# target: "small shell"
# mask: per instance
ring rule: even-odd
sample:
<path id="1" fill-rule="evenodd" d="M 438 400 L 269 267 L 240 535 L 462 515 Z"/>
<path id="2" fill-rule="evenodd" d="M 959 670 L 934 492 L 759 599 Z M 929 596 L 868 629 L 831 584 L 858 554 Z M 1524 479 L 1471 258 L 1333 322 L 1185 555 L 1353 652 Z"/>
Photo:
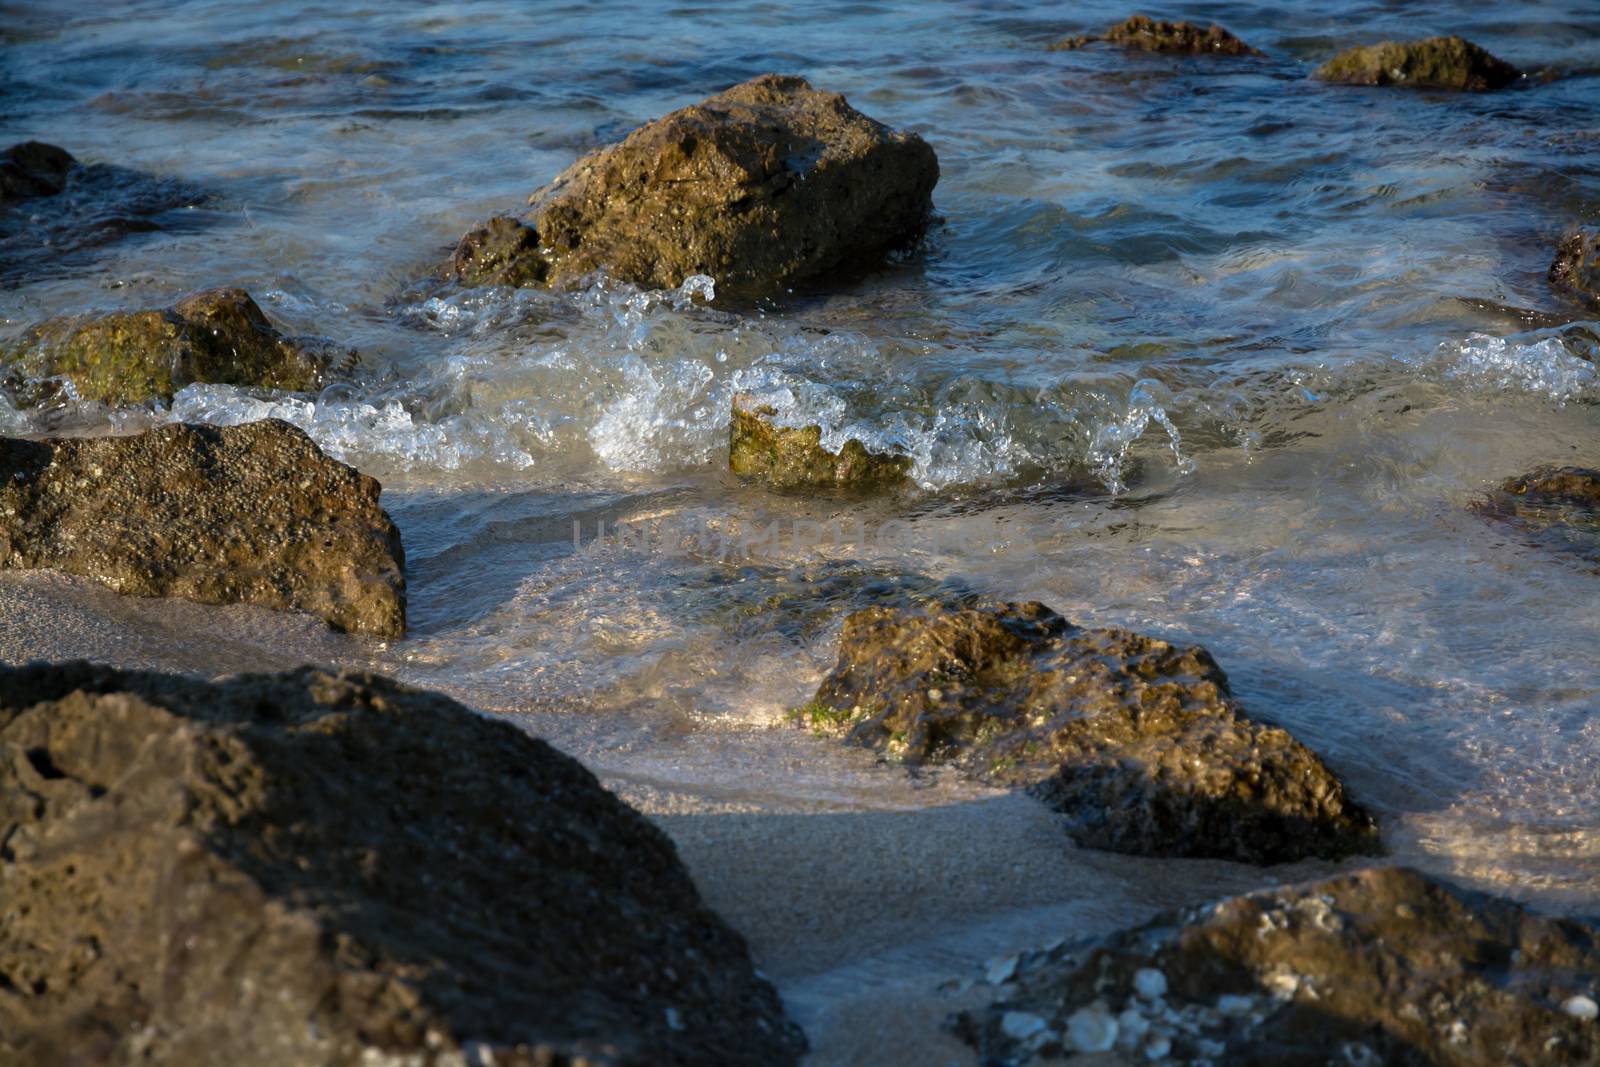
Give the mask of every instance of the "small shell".
<path id="1" fill-rule="evenodd" d="M 1593 1021 L 1600 1016 L 1600 1007 L 1595 1000 L 1588 996 L 1579 994 L 1570 997 L 1563 1003 L 1562 1008 L 1567 1015 L 1583 1021 Z"/>

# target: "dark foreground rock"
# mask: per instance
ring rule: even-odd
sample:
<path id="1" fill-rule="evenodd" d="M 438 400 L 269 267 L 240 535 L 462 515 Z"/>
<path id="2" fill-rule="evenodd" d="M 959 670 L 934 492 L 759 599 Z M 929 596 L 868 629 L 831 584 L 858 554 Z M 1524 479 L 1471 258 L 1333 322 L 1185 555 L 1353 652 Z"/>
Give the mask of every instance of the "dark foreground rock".
<path id="1" fill-rule="evenodd" d="M 48 568 L 96 578 L 121 593 L 145 596 L 176 596 L 206 603 L 247 603 L 317 614 L 337 629 L 379 636 L 399 636 L 405 629 L 405 587 L 400 534 L 379 504 L 379 483 L 324 454 L 301 430 L 281 421 L 268 420 L 236 427 L 167 425 L 130 437 L 29 440 L 0 437 L 0 569 Z"/>
<path id="2" fill-rule="evenodd" d="M 939 168 L 932 149 L 916 134 L 898 133 L 852 109 L 840 95 L 815 90 L 802 78 L 766 74 L 647 124 L 619 143 L 584 156 L 533 197 L 527 219 L 498 218 L 463 238 L 452 263 L 452 274 L 468 284 L 550 285 L 597 270 L 650 289 L 674 288 L 695 274 L 714 277 L 720 295 L 743 299 L 762 297 L 916 238 L 927 221 Z"/>
<path id="3" fill-rule="evenodd" d="M 1316 71 L 1314 77 L 1324 81 L 1344 84 L 1471 92 L 1491 91 L 1505 88 L 1521 78 L 1522 72 L 1473 43 L 1458 36 L 1443 36 L 1408 42 L 1387 42 L 1350 49 L 1334 57 Z"/>
<path id="4" fill-rule="evenodd" d="M 194 292 L 167 309 L 117 312 L 89 317 L 53 320 L 37 327 L 9 354 L 7 371 L 24 384 L 12 386 L 28 400 L 26 383 L 57 376 L 67 378 L 80 399 L 116 404 L 139 404 L 153 399 L 168 400 L 184 386 L 199 382 L 295 391 L 315 390 L 325 383 L 335 351 L 315 341 L 284 337 L 243 289 L 227 287 Z"/>
<path id="5" fill-rule="evenodd" d="M 877 490 L 909 485 L 910 458 L 870 452 L 856 439 L 847 440 L 837 453 L 825 450 L 821 443 L 821 429 L 816 424 L 802 428 L 780 427 L 774 423 L 775 409 L 744 395 L 734 397 L 730 433 L 730 470 L 744 478 L 758 481 L 780 490 L 822 489 Z"/>
<path id="6" fill-rule="evenodd" d="M 1143 15 L 1135 15 L 1111 27 L 1103 35 L 1087 35 L 1067 37 L 1048 46 L 1051 51 L 1075 50 L 1100 41 L 1126 48 L 1158 53 L 1197 55 L 1208 54 L 1237 56 L 1261 56 L 1261 52 L 1219 25 L 1203 27 L 1184 21 L 1155 20 Z"/>
<path id="7" fill-rule="evenodd" d="M 845 619 L 838 663 L 797 716 L 817 729 L 843 733 L 850 742 L 878 749 L 912 766 L 946 763 L 985 781 L 1022 786 L 1068 817 L 1071 836 L 1086 847 L 1149 855 L 1215 857 L 1262 863 L 1376 851 L 1379 841 L 1371 818 L 1349 799 L 1341 783 L 1316 756 L 1283 730 L 1251 721 L 1235 706 L 1222 671 L 1202 647 L 1183 648 L 1121 629 L 1080 629 L 1037 602 L 984 607 L 868 608 Z"/>
<path id="8" fill-rule="evenodd" d="M 1588 924 L 1539 916 L 1513 903 L 1460 889 L 1403 867 L 1358 871 L 1315 884 L 1259 892 L 1188 912 L 1163 915 L 1145 926 L 1095 942 L 1024 955 L 1016 961 L 1013 991 L 983 1012 L 958 1018 L 957 1031 L 980 1048 L 985 1065 L 1019 1065 L 1066 1051 L 1119 1051 L 1131 1062 L 1209 1063 L 1237 1067 L 1339 1064 L 1393 1067 L 1481 1067 L 1485 1065 L 1572 1065 L 1600 1063 L 1600 1025 L 1593 1021 L 1600 980 L 1600 930 Z"/>
<path id="9" fill-rule="evenodd" d="M 510 724 L 480 716 L 450 700 L 369 675 L 297 671 L 214 683 L 79 664 L 0 670 L 0 1063 L 13 1064 L 160 1064 L 164 1067 L 400 1067 L 655 1067 L 662 1064 L 782 1065 L 795 1063 L 803 1041 L 783 1019 L 776 993 L 754 974 L 742 939 L 705 908 L 667 837 L 603 788 L 585 768 Z"/>
<path id="10" fill-rule="evenodd" d="M 1548 275 L 1551 284 L 1557 289 L 1577 298 L 1591 309 L 1600 310 L 1600 231 L 1575 231 L 1567 236 L 1559 245 Z"/>
<path id="11" fill-rule="evenodd" d="M 66 151 L 54 145 L 31 141 L 13 145 L 0 153 L 0 203 L 19 199 L 57 195 L 64 189 L 68 174 L 76 164 L 76 160 Z"/>

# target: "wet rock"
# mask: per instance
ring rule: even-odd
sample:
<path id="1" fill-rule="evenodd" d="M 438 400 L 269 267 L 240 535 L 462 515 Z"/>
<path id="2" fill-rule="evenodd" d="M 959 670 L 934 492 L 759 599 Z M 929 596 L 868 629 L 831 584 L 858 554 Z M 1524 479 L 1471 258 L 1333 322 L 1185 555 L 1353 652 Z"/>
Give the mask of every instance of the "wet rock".
<path id="1" fill-rule="evenodd" d="M 1122 629 L 1081 629 L 1037 602 L 983 606 L 864 609 L 845 619 L 838 663 L 796 718 L 912 765 L 949 764 L 983 781 L 1022 786 L 1068 817 L 1070 834 L 1083 846 L 1148 855 L 1211 857 L 1266 863 L 1376 851 L 1379 842 L 1371 818 L 1348 798 L 1344 786 L 1315 755 L 1283 730 L 1251 721 L 1236 707 L 1221 669 L 1202 647 L 1181 648 Z"/>
<path id="2" fill-rule="evenodd" d="M 200 382 L 296 391 L 315 390 L 324 384 L 335 355 L 333 348 L 312 340 L 289 338 L 278 332 L 244 289 L 232 287 L 205 290 L 183 297 L 169 309 L 116 312 L 88 317 L 53 320 L 36 327 L 8 356 L 13 393 L 30 400 L 26 382 L 55 377 L 67 378 L 79 399 L 116 404 L 139 404 L 153 399 L 168 400 L 185 385 Z"/>
<path id="3" fill-rule="evenodd" d="M 819 489 L 830 488 L 870 491 L 909 485 L 910 457 L 870 452 L 858 440 L 850 439 L 836 452 L 828 452 L 821 444 L 821 427 L 788 428 L 775 425 L 776 410 L 743 394 L 733 399 L 730 438 L 730 469 L 739 476 L 759 481 L 779 490 Z"/>
<path id="4" fill-rule="evenodd" d="M 303 670 L 211 682 L 74 663 L 0 669 L 0 1063 L 162 1064 L 171 1067 L 412 1064 L 436 1067 L 629 1067 L 662 1064 L 793 1065 L 804 1041 L 785 1021 L 774 990 L 754 974 L 743 940 L 704 906 L 668 837 L 602 787 L 581 765 L 510 724 L 373 675 Z"/>
<path id="5" fill-rule="evenodd" d="M 469 284 L 555 284 L 602 268 L 615 277 L 652 289 L 675 288 L 695 274 L 711 275 L 720 294 L 738 299 L 758 298 L 917 238 L 928 217 L 939 167 L 932 149 L 918 135 L 895 132 L 850 107 L 840 95 L 814 90 L 803 78 L 766 74 L 647 124 L 621 142 L 584 156 L 533 197 L 527 220 L 498 219 L 464 237 L 451 266 L 454 276 Z"/>
<path id="6" fill-rule="evenodd" d="M 1600 231 L 1574 231 L 1560 243 L 1548 274 L 1550 282 L 1556 289 L 1576 297 L 1591 309 L 1600 310 Z"/>
<path id="7" fill-rule="evenodd" d="M 304 432 L 282 421 L 268 420 L 235 427 L 168 425 L 128 437 L 33 439 L 0 438 L 0 569 L 48 568 L 98 579 L 120 593 L 143 596 L 174 596 L 211 604 L 246 603 L 316 614 L 337 629 L 378 636 L 399 636 L 405 629 L 405 587 L 400 533 L 379 504 L 379 483 L 322 453 Z"/>
<path id="8" fill-rule="evenodd" d="M 31 141 L 13 145 L 0 153 L 0 203 L 17 199 L 57 195 L 64 189 L 69 171 L 76 165 L 76 160 L 66 151 L 58 147 L 40 142 Z"/>
<path id="9" fill-rule="evenodd" d="M 1074 50 L 1095 42 L 1101 41 L 1126 48 L 1158 53 L 1200 55 L 1259 56 L 1264 54 L 1216 23 L 1204 28 L 1188 22 L 1157 20 L 1141 15 L 1135 15 L 1111 27 L 1102 35 L 1088 35 L 1067 37 L 1049 46 L 1051 51 Z"/>
<path id="10" fill-rule="evenodd" d="M 1518 69 L 1492 55 L 1477 45 L 1458 36 L 1443 36 L 1408 42 L 1386 42 L 1347 50 L 1327 62 L 1314 73 L 1314 78 L 1335 83 L 1370 86 L 1394 86 L 1419 89 L 1478 92 L 1502 89 L 1520 79 L 1522 74 Z"/>
<path id="11" fill-rule="evenodd" d="M 1244 1065 L 1341 1063 L 1421 1067 L 1465 1067 L 1483 1064 L 1578 1065 L 1600 1061 L 1600 1028 L 1562 1006 L 1594 995 L 1600 970 L 1600 929 L 1587 923 L 1543 917 L 1508 901 L 1466 891 L 1406 868 L 1368 869 L 1309 885 L 1259 892 L 1188 912 L 1172 913 L 1102 940 L 1023 955 L 1009 993 L 984 1011 L 958 1019 L 955 1029 L 980 1048 L 985 1064 L 1027 1064 L 1035 1052 L 1005 1027 L 1006 1017 L 1025 1012 L 1058 1029 L 1080 1012 L 1118 1013 L 1114 1046 L 1129 1058 Z M 1160 974 L 1164 997 L 1139 990 L 1139 975 Z"/>
<path id="12" fill-rule="evenodd" d="M 1535 545 L 1555 551 L 1571 553 L 1600 564 L 1600 470 L 1572 467 L 1547 467 L 1507 480 L 1472 507 L 1489 519 L 1506 523 L 1526 534 Z"/>

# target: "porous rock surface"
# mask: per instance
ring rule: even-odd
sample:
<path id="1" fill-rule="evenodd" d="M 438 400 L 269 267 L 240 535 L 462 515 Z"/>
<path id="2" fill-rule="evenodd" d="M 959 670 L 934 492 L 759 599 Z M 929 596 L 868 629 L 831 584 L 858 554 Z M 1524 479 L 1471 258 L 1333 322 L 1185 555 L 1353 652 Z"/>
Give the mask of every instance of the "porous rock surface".
<path id="1" fill-rule="evenodd" d="M 207 604 L 246 603 L 317 614 L 337 629 L 378 636 L 399 636 L 405 629 L 404 559 L 399 532 L 380 505 L 377 481 L 326 455 L 300 429 L 275 419 L 233 427 L 174 424 L 123 437 L 45 439 L 0 438 L 0 569 L 47 568 L 92 577 L 127 595 L 182 597 Z"/>
<path id="2" fill-rule="evenodd" d="M 856 439 L 848 439 L 837 452 L 826 451 L 821 442 L 821 428 L 817 425 L 795 428 L 776 425 L 776 409 L 742 393 L 733 399 L 729 457 L 730 469 L 737 475 L 780 490 L 841 489 L 864 491 L 887 489 L 910 484 L 908 474 L 911 464 L 910 457 L 871 452 Z"/>
<path id="3" fill-rule="evenodd" d="M 1494 56 L 1479 46 L 1458 36 L 1439 36 L 1411 42 L 1386 42 L 1349 49 L 1329 60 L 1315 72 L 1314 77 L 1327 82 L 1367 86 L 1391 86 L 1420 89 L 1472 92 L 1492 91 L 1507 87 L 1524 76 L 1517 68 Z"/>
<path id="4" fill-rule="evenodd" d="M 979 1048 L 985 1065 L 1021 1065 L 1075 1051 L 1122 1053 L 1119 1062 L 1208 1063 L 1221 1067 L 1290 1067 L 1337 1064 L 1395 1067 L 1482 1067 L 1487 1064 L 1559 1067 L 1600 1062 L 1600 1025 L 1588 1018 L 1600 993 L 1600 930 L 1591 924 L 1541 916 L 1512 902 L 1461 889 L 1408 868 L 1364 869 L 1316 883 L 1262 891 L 1166 916 L 1101 940 L 1025 954 L 1004 966 L 1012 983 L 990 1007 L 956 1019 L 956 1030 Z"/>
<path id="5" fill-rule="evenodd" d="M 1203 647 L 1182 648 L 1126 630 L 1077 628 L 1039 602 L 965 606 L 873 607 L 854 613 L 843 624 L 838 663 L 797 717 L 818 729 L 843 734 L 849 742 L 880 750 L 909 765 L 950 764 L 983 781 L 1022 786 L 1067 816 L 1070 835 L 1083 846 L 1148 855 L 1214 857 L 1264 863 L 1378 850 L 1375 824 L 1318 757 L 1284 730 L 1250 720 L 1235 704 L 1222 671 Z"/>
<path id="6" fill-rule="evenodd" d="M 718 294 L 737 299 L 757 298 L 916 239 L 928 219 L 938 167 L 933 150 L 917 134 L 899 133 L 851 108 L 841 95 L 814 90 L 804 78 L 769 73 L 644 125 L 622 141 L 581 158 L 531 198 L 531 213 L 524 219 L 500 217 L 464 236 L 457 249 L 450 271 L 467 284 L 546 285 L 604 269 L 612 276 L 651 289 L 675 288 L 695 274 L 714 277 Z"/>
<path id="7" fill-rule="evenodd" d="M 79 399 L 123 405 L 170 399 L 185 385 L 200 382 L 295 391 L 317 390 L 325 381 L 333 353 L 326 346 L 282 335 L 243 288 L 223 287 L 188 294 L 169 308 L 120 312 L 52 320 L 35 327 L 7 356 L 9 376 L 33 381 L 58 376 L 69 379 Z"/>
<path id="8" fill-rule="evenodd" d="M 0 669 L 0 1063 L 262 1067 L 656 1067 L 663 1064 L 793 1065 L 803 1045 L 770 986 L 754 974 L 742 939 L 705 908 L 668 838 L 572 760 L 510 724 L 372 675 L 302 670 L 208 682 L 73 663 Z"/>

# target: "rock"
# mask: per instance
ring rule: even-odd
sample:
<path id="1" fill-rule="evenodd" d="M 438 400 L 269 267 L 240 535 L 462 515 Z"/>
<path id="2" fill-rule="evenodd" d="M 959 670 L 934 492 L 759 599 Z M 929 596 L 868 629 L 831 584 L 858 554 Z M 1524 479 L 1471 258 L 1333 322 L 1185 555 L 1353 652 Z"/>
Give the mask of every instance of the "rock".
<path id="1" fill-rule="evenodd" d="M 1067 37 L 1049 46 L 1051 51 L 1074 50 L 1096 41 L 1102 41 L 1127 48 L 1159 53 L 1200 55 L 1259 56 L 1263 53 L 1249 45 L 1227 30 L 1216 24 L 1203 28 L 1185 21 L 1154 20 L 1143 15 L 1135 15 L 1109 28 L 1105 34 Z"/>
<path id="2" fill-rule="evenodd" d="M 857 439 L 847 440 L 837 453 L 827 451 L 821 444 L 821 426 L 812 425 L 797 429 L 777 426 L 773 420 L 777 410 L 743 394 L 733 399 L 729 457 L 730 469 L 740 477 L 757 480 L 779 490 L 835 488 L 868 491 L 909 485 L 910 457 L 869 452 Z"/>
<path id="3" fill-rule="evenodd" d="M 1600 310 L 1600 231 L 1574 231 L 1560 243 L 1548 274 L 1552 286 L 1577 298 L 1591 309 Z"/>
<path id="4" fill-rule="evenodd" d="M 56 195 L 63 191 L 69 171 L 76 165 L 76 160 L 62 148 L 39 142 L 31 141 L 13 145 L 0 153 L 0 203 L 17 199 Z"/>
<path id="5" fill-rule="evenodd" d="M 1595 562 L 1600 562 L 1600 470 L 1572 467 L 1546 467 L 1506 481 L 1473 508 L 1489 519 L 1505 522 L 1524 532 L 1536 543 L 1555 550 L 1575 553 Z"/>
<path id="6" fill-rule="evenodd" d="M 1600 930 L 1590 924 L 1539 916 L 1510 901 L 1466 891 L 1406 868 L 1378 868 L 1342 875 L 1320 883 L 1258 892 L 1204 908 L 1161 916 L 1145 925 L 1104 939 L 1025 955 L 1011 995 L 955 1026 L 978 1046 L 985 1063 L 1028 1063 L 1033 1052 L 1007 1032 L 1002 1022 L 1009 1014 L 1030 1013 L 1055 1026 L 1093 1006 L 1136 1013 L 1146 1024 L 1124 1047 L 1128 1052 L 1164 1050 L 1181 1063 L 1198 1058 L 1229 1065 L 1364 1063 L 1411 1067 L 1465 1067 L 1483 1064 L 1588 1064 L 1600 1061 L 1600 1029 L 1561 1006 L 1593 994 L 1600 971 Z M 1137 997 L 1134 976 L 1150 968 L 1165 973 L 1171 988 L 1160 1005 Z"/>
<path id="7" fill-rule="evenodd" d="M 37 441 L 0 437 L 0 569 L 47 568 L 92 577 L 127 595 L 182 597 L 204 603 L 247 603 L 319 615 L 336 629 L 378 636 L 399 636 L 405 629 L 403 554 L 398 530 L 380 506 L 378 482 L 327 456 L 299 429 L 275 419 L 234 427 L 171 424 L 128 437 L 68 438 Z"/>
<path id="8" fill-rule="evenodd" d="M 647 124 L 623 140 L 580 159 L 531 198 L 532 212 L 526 220 L 499 218 L 464 237 L 452 262 L 452 274 L 467 284 L 553 285 L 603 268 L 617 278 L 651 289 L 675 288 L 697 273 L 714 277 L 719 294 L 743 300 L 773 295 L 783 288 L 913 240 L 926 224 L 939 168 L 933 151 L 918 135 L 896 132 L 852 109 L 840 95 L 817 91 L 799 77 L 764 75 Z"/>
<path id="9" fill-rule="evenodd" d="M 754 974 L 743 940 L 705 907 L 668 838 L 576 763 L 517 727 L 373 675 L 312 670 L 237 677 L 218 683 L 76 663 L 0 669 L 0 1063 L 161 1064 L 167 1067 L 354 1067 L 377 1064 L 443 1067 L 630 1067 L 660 1064 L 794 1065 L 803 1044 L 770 986 Z"/>
<path id="10" fill-rule="evenodd" d="M 1314 78 L 1335 83 L 1370 86 L 1394 86 L 1419 89 L 1480 92 L 1502 89 L 1521 78 L 1522 72 L 1458 35 L 1407 42 L 1387 42 L 1346 50 L 1327 62 L 1314 73 Z"/>
<path id="11" fill-rule="evenodd" d="M 1083 846 L 1144 855 L 1213 857 L 1261 863 L 1377 851 L 1378 837 L 1371 818 L 1348 798 L 1343 785 L 1314 754 L 1281 729 L 1251 721 L 1236 707 L 1222 671 L 1202 647 L 1183 648 L 1121 629 L 1080 629 L 1037 602 L 969 607 L 867 608 L 845 620 L 838 663 L 797 718 L 915 766 L 945 763 L 983 781 L 1022 786 L 1068 817 L 1071 836 Z"/>
<path id="12" fill-rule="evenodd" d="M 243 288 L 208 289 L 186 296 L 168 309 L 117 312 L 89 317 L 53 320 L 36 327 L 8 356 L 10 375 L 32 381 L 57 376 L 68 378 L 80 399 L 116 404 L 139 404 L 153 399 L 168 400 L 185 385 L 200 382 L 296 391 L 315 390 L 325 383 L 334 352 L 324 344 L 282 336 Z"/>

